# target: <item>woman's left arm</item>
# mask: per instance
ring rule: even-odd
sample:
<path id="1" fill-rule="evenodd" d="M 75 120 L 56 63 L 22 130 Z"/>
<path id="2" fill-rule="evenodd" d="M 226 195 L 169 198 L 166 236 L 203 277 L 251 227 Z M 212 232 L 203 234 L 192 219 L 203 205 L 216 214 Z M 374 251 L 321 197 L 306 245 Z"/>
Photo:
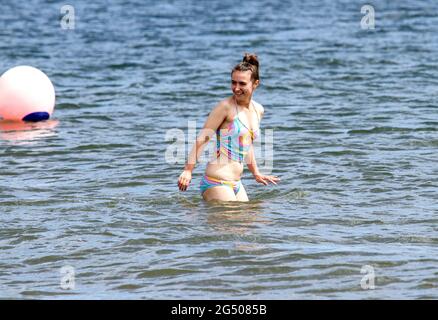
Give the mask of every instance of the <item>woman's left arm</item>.
<path id="1" fill-rule="evenodd" d="M 270 176 L 261 174 L 258 169 L 255 156 L 253 143 L 248 152 L 247 159 L 247 164 L 248 168 L 251 172 L 253 175 L 255 180 L 260 183 L 261 183 L 268 186 L 269 182 L 274 184 L 276 185 L 278 181 L 280 181 L 279 177 L 274 176 Z M 264 114 L 264 109 L 262 105 L 258 103 L 258 112 L 256 109 L 256 111 L 259 115 L 259 119 L 260 121 Z M 260 122 L 259 125 L 260 127 Z"/>
<path id="2" fill-rule="evenodd" d="M 277 182 L 281 180 L 278 177 L 274 176 L 262 175 L 258 169 L 255 157 L 254 147 L 252 144 L 247 155 L 246 161 L 248 168 L 253 175 L 253 176 L 256 181 L 265 185 L 267 185 L 270 183 L 277 185 Z"/>
<path id="3" fill-rule="evenodd" d="M 253 175 L 254 177 L 258 175 L 260 175 L 260 173 L 258 169 L 255 157 L 254 148 L 254 147 L 255 146 L 251 145 L 248 151 L 247 158 L 246 156 L 246 161 L 248 168 Z"/>

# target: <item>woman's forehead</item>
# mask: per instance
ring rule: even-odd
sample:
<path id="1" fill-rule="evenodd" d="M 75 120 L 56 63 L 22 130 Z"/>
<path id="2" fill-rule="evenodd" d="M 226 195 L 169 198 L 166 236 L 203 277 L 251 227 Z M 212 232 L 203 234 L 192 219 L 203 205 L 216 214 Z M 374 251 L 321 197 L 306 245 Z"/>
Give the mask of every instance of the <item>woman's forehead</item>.
<path id="1" fill-rule="evenodd" d="M 249 82 L 251 79 L 251 74 L 252 74 L 250 70 L 244 71 L 237 71 L 237 70 L 233 72 L 232 76 L 232 80 L 237 81 L 242 81 Z"/>

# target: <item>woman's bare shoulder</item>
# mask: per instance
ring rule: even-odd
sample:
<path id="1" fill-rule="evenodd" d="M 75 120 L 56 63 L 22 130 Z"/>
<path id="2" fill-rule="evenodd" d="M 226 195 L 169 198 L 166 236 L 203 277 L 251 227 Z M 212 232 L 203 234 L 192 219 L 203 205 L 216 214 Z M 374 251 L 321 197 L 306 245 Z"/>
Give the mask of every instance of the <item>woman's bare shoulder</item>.
<path id="1" fill-rule="evenodd" d="M 264 114 L 264 109 L 263 105 L 253 100 L 253 103 L 259 113 L 262 115 Z"/>
<path id="2" fill-rule="evenodd" d="M 231 99 L 227 98 L 220 101 L 219 101 L 213 109 L 217 109 L 216 108 L 228 114 L 231 109 L 231 105 L 230 100 Z"/>
<path id="3" fill-rule="evenodd" d="M 230 116 L 231 112 L 230 113 L 231 109 L 230 99 L 228 98 L 227 98 L 220 101 L 210 110 L 209 115 L 213 112 L 217 115 L 218 114 L 220 114 L 228 118 Z"/>

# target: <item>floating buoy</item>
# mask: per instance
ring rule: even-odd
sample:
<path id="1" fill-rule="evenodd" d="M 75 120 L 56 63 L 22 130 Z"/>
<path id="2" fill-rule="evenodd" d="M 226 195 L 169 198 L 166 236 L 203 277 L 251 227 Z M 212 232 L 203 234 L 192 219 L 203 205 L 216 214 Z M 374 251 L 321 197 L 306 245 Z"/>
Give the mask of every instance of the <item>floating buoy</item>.
<path id="1" fill-rule="evenodd" d="M 34 122 L 49 119 L 54 110 L 55 102 L 55 91 L 52 83 L 48 77 L 41 71 L 31 66 L 17 66 L 6 71 L 0 78 L 0 117 L 6 120 L 15 120 L 30 121 Z"/>

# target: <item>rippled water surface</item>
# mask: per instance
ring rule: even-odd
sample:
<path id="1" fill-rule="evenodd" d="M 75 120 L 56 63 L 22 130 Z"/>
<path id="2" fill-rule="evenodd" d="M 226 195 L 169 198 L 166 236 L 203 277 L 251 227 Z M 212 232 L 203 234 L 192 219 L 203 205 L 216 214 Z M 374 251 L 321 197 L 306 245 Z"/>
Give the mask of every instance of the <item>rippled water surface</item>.
<path id="1" fill-rule="evenodd" d="M 74 30 L 61 29 L 60 2 L 31 0 L 26 2 L 6 1 L 0 13 L 0 73 L 15 65 L 32 65 L 44 71 L 54 83 L 57 94 L 56 111 L 51 121 L 17 127 L 0 121 L 0 298 L 51 299 L 162 299 L 438 299 L 438 161 L 438 1 L 298 1 L 288 2 L 254 1 L 120 1 L 72 1 L 76 17 Z M 189 191 L 180 194 L 175 183 L 184 165 L 165 161 L 166 150 L 175 142 L 165 138 L 170 129 L 180 129 L 188 140 L 190 120 L 199 129 L 214 104 L 229 94 L 229 72 L 245 51 L 256 52 L 260 58 L 262 83 L 254 97 L 266 107 L 261 131 L 273 130 L 273 173 L 283 179 L 277 187 L 258 185 L 245 170 L 243 182 L 252 201 L 239 204 L 203 203 L 197 187 L 206 162 L 196 167 Z M 361 29 L 363 4 L 373 4 L 376 17 L 374 31 Z M 66 289 L 65 276 L 74 275 L 74 286 Z M 262 151 L 258 161 L 265 170 L 268 164 Z M 374 289 L 366 290 L 374 271 Z"/>

